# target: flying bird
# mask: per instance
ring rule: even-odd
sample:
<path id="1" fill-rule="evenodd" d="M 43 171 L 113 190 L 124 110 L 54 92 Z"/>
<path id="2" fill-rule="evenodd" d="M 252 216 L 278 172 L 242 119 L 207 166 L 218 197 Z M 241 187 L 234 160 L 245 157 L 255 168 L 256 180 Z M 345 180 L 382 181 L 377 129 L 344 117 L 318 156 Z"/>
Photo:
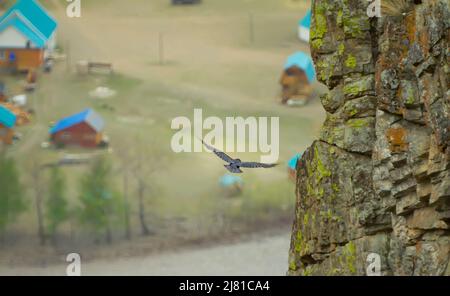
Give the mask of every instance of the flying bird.
<path id="1" fill-rule="evenodd" d="M 240 169 L 242 168 L 272 168 L 278 165 L 276 164 L 269 164 L 254 162 L 244 162 L 239 159 L 234 159 L 229 156 L 225 153 L 207 144 L 202 140 L 201 140 L 203 144 L 207 149 L 211 151 L 216 155 L 223 160 L 229 164 L 223 166 L 232 173 L 238 174 L 244 172 Z"/>

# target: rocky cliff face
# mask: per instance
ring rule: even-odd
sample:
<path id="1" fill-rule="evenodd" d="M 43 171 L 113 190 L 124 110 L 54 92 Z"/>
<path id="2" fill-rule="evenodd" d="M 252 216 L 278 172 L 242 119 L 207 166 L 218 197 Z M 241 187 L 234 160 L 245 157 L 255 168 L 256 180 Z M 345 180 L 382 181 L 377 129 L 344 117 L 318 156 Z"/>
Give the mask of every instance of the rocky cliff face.
<path id="1" fill-rule="evenodd" d="M 450 111 L 449 72 L 450 9 L 448 0 L 404 1 L 402 8 L 393 6 L 389 16 L 369 18 L 367 12 L 368 0 L 314 0 L 313 5 L 313 18 L 311 36 L 311 48 L 319 79 L 330 91 L 320 99 L 328 115 L 319 138 L 306 152 L 298 164 L 296 216 L 292 235 L 289 275 L 364 275 L 368 266 L 367 258 L 370 253 L 379 254 L 382 275 L 450 275 Z"/>

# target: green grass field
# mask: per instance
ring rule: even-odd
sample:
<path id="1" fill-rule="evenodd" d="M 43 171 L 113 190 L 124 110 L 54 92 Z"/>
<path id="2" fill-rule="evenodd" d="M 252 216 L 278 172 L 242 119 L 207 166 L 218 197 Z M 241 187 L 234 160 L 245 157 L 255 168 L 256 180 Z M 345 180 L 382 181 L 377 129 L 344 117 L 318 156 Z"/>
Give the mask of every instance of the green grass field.
<path id="1" fill-rule="evenodd" d="M 261 0 L 205 0 L 201 5 L 189 7 L 172 7 L 168 1 L 150 1 L 92 0 L 83 2 L 83 18 L 70 20 L 64 16 L 65 1 L 45 1 L 60 22 L 58 41 L 68 56 L 68 62 L 58 62 L 52 74 L 39 74 L 39 88 L 30 97 L 29 106 L 37 112 L 32 124 L 18 129 L 24 138 L 9 150 L 18 161 L 30 206 L 14 229 L 31 234 L 35 234 L 35 227 L 28 227 L 36 218 L 33 209 L 33 190 L 28 173 L 34 162 L 44 163 L 58 160 L 64 152 L 76 153 L 80 150 L 57 151 L 40 148 L 41 143 L 47 140 L 49 123 L 91 106 L 102 115 L 106 122 L 106 133 L 110 137 L 115 174 L 114 181 L 118 190 L 122 191 L 123 153 L 133 160 L 143 155 L 144 166 L 153 167 L 154 153 L 164 158 L 164 168 L 154 174 L 143 177 L 159 188 L 158 193 L 146 196 L 147 208 L 150 215 L 167 219 L 181 217 L 189 221 L 188 231 L 196 235 L 203 231 L 197 224 L 216 225 L 218 217 L 224 216 L 238 224 L 252 223 L 262 225 L 290 219 L 295 200 L 294 185 L 288 180 L 286 163 L 295 153 L 303 151 L 316 135 L 324 117 L 317 99 L 303 109 L 290 109 L 280 105 L 277 100 L 279 89 L 278 81 L 286 55 L 298 50 L 309 50 L 296 37 L 296 24 L 308 5 L 307 1 Z M 245 184 L 243 196 L 236 200 L 228 200 L 222 196 L 218 182 L 220 176 L 226 173 L 220 161 L 207 153 L 174 154 L 170 148 L 170 140 L 175 132 L 170 129 L 171 120 L 177 116 L 193 117 L 193 108 L 202 108 L 205 116 L 276 116 L 280 117 L 280 166 L 274 170 L 248 171 L 243 176 Z M 82 59 L 108 61 L 114 64 L 116 74 L 80 76 L 75 73 L 75 62 Z M 87 166 L 63 168 L 67 179 L 71 207 L 76 207 L 78 195 L 78 179 L 86 172 Z M 118 95 L 107 99 L 92 99 L 88 93 L 99 86 L 106 86 L 116 91 Z M 2 76 L 11 93 L 18 94 L 24 76 Z M 130 187 L 134 232 L 138 233 L 136 185 L 132 180 Z M 164 63 L 159 65 L 158 36 L 162 33 L 164 37 Z M 259 160 L 259 154 L 235 155 L 252 160 Z M 250 36 L 250 14 L 253 19 L 253 42 Z M 322 90 L 317 84 L 317 93 Z"/>

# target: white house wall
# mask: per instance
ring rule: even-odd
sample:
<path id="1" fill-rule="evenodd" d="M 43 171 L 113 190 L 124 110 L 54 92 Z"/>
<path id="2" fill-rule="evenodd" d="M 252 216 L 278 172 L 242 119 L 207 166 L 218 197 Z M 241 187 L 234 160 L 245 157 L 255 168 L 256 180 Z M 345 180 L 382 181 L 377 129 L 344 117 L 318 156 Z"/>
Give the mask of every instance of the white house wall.
<path id="1" fill-rule="evenodd" d="M 55 50 L 57 43 L 57 37 L 56 30 L 49 39 L 47 45 L 47 49 L 52 52 Z"/>
<path id="2" fill-rule="evenodd" d="M 56 47 L 57 43 L 56 32 L 56 30 L 48 40 L 46 47 L 46 49 L 44 53 L 44 58 L 48 58 L 54 51 Z"/>
<path id="3" fill-rule="evenodd" d="M 310 30 L 308 28 L 302 27 L 300 25 L 299 30 L 299 36 L 300 40 L 307 42 L 309 42 L 310 34 Z"/>
<path id="4" fill-rule="evenodd" d="M 14 27 L 10 26 L 0 33 L 0 48 L 26 48 L 28 40 L 24 35 L 17 31 Z M 36 48 L 35 44 L 31 42 L 31 48 Z"/>

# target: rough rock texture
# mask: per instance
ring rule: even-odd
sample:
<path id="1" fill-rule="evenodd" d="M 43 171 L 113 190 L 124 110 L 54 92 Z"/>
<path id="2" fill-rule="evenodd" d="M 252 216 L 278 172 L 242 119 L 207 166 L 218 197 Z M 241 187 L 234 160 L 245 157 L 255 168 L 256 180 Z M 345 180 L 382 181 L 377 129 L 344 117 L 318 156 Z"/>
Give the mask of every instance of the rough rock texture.
<path id="1" fill-rule="evenodd" d="M 368 253 L 378 253 L 381 258 L 381 270 L 383 275 L 450 275 L 450 111 L 449 70 L 450 9 L 448 0 L 412 1 L 408 13 L 369 19 L 366 12 L 368 2 L 364 0 L 314 0 L 313 5 L 313 19 L 311 33 L 311 46 L 319 80 L 329 88 L 329 93 L 321 98 L 327 115 L 320 137 L 306 152 L 298 164 L 296 217 L 293 227 L 289 271 L 289 275 L 366 275 Z"/>

